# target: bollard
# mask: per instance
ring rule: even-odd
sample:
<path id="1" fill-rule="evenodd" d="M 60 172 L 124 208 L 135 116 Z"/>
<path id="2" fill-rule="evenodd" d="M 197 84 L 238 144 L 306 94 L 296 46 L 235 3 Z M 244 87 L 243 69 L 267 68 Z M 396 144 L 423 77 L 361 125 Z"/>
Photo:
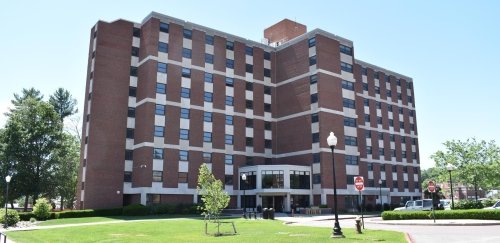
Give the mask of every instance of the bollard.
<path id="1" fill-rule="evenodd" d="M 357 231 L 358 234 L 362 234 L 361 227 L 361 220 L 359 216 L 357 218 L 356 216 L 355 223 L 355 224 Z"/>

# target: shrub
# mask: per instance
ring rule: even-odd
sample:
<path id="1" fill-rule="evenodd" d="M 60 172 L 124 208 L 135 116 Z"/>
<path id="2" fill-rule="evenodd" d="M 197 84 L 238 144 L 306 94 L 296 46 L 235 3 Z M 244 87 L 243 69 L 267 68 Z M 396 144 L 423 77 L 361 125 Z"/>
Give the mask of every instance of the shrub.
<path id="1" fill-rule="evenodd" d="M 1 220 L 2 224 L 6 225 L 5 224 L 6 221 L 8 226 L 13 226 L 17 224 L 20 220 L 20 219 L 19 215 L 17 211 L 12 209 L 8 209 L 7 211 L 7 215 L 5 215 L 5 211 L 2 215 Z"/>
<path id="2" fill-rule="evenodd" d="M 51 214 L 52 207 L 48 200 L 44 198 L 39 198 L 41 199 L 37 199 L 36 202 L 35 206 L 33 208 L 33 212 L 38 220 L 45 220 L 50 218 Z"/>
<path id="3" fill-rule="evenodd" d="M 31 217 L 29 221 L 32 223 L 36 222 L 36 218 L 32 217 Z"/>
<path id="4" fill-rule="evenodd" d="M 35 216 L 33 212 L 20 212 L 18 213 L 21 221 L 29 221 L 31 217 L 32 218 L 35 218 Z"/>
<path id="5" fill-rule="evenodd" d="M 454 203 L 454 209 L 480 209 L 484 207 L 480 201 L 470 200 L 461 200 L 459 201 Z"/>
<path id="6" fill-rule="evenodd" d="M 489 207 L 493 206 L 496 202 L 498 200 L 491 198 L 489 198 L 487 199 L 483 201 L 482 200 L 482 205 L 485 207 Z"/>
<path id="7" fill-rule="evenodd" d="M 436 219 L 472 219 L 495 220 L 500 220 L 500 210 L 492 210 L 472 209 L 467 210 L 445 210 L 435 211 Z M 409 211 L 411 212 L 403 211 L 385 211 L 382 215 L 383 220 L 397 220 L 420 219 L 432 219 L 432 211 Z"/>
<path id="8" fill-rule="evenodd" d="M 144 216 L 150 214 L 151 210 L 151 208 L 140 204 L 134 204 L 126 206 L 123 209 L 123 215 L 126 216 Z"/>
<path id="9" fill-rule="evenodd" d="M 320 208 L 328 208 L 328 205 L 324 204 L 320 204 L 319 207 Z"/>

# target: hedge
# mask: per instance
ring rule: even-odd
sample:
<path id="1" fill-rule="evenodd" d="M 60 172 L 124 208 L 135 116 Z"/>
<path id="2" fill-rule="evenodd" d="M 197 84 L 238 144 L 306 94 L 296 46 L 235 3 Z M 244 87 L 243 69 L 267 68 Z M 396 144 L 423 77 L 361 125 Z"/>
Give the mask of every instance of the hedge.
<path id="1" fill-rule="evenodd" d="M 436 219 L 471 219 L 494 220 L 500 220 L 500 210 L 494 210 L 472 209 L 467 210 L 443 210 L 435 211 L 435 215 Z M 432 219 L 432 211 L 384 211 L 381 217 L 385 220 L 399 220 L 422 219 Z"/>

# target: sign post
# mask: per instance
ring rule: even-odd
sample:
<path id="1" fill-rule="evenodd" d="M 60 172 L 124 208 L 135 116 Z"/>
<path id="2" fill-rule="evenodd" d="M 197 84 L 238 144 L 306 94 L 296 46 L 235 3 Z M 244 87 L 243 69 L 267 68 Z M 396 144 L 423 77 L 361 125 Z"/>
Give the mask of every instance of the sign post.
<path id="1" fill-rule="evenodd" d="M 363 228 L 364 230 L 364 225 L 363 208 L 363 201 L 362 192 L 364 189 L 364 178 L 361 176 L 356 176 L 354 179 L 354 183 L 355 189 L 359 191 L 360 197 L 360 204 L 361 216 Z"/>
<path id="2" fill-rule="evenodd" d="M 432 201 L 432 206 L 433 220 L 435 224 L 435 217 L 434 200 L 434 194 L 436 191 L 436 189 L 434 181 L 433 182 L 432 180 L 428 182 L 428 191 L 430 192 Z"/>

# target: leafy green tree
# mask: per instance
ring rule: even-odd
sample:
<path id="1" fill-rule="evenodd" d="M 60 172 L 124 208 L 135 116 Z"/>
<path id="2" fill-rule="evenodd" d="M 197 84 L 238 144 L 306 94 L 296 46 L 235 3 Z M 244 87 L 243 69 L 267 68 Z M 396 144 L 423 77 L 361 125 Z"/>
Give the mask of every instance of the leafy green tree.
<path id="1" fill-rule="evenodd" d="M 57 160 L 52 159 L 54 150 L 61 148 L 62 130 L 62 123 L 59 116 L 54 110 L 51 104 L 33 98 L 29 98 L 19 103 L 18 107 L 10 113 L 2 138 L 5 145 L 4 150 L 6 160 L 11 162 L 8 166 L 17 173 L 13 178 L 16 182 L 16 189 L 26 197 L 25 210 L 27 209 L 28 196 L 32 196 L 35 202 L 39 195 L 50 191 L 53 184 Z"/>
<path id="2" fill-rule="evenodd" d="M 44 198 L 40 198 L 36 200 L 36 203 L 34 207 L 33 208 L 33 212 L 37 219 L 40 220 L 45 220 L 49 218 L 51 213 L 52 207 L 48 200 Z"/>
<path id="3" fill-rule="evenodd" d="M 72 209 L 74 200 L 75 200 L 77 183 L 77 177 L 79 165 L 80 148 L 80 144 L 76 137 L 66 133 L 62 135 L 61 146 L 55 150 L 52 159 L 54 160 L 55 170 L 54 182 L 55 182 L 54 190 L 55 196 L 59 196 L 61 201 L 60 209 L 63 210 L 65 205 L 66 206 Z"/>
<path id="4" fill-rule="evenodd" d="M 500 148 L 496 145 L 494 141 L 487 142 L 483 140 L 479 142 L 475 138 L 464 141 L 456 140 L 448 141 L 444 143 L 445 147 L 445 151 L 438 151 L 430 157 L 436 162 L 436 167 L 440 170 L 442 174 L 446 175 L 449 171 L 446 171 L 446 166 L 449 162 L 457 168 L 452 172 L 453 181 L 469 185 L 473 185 L 476 189 L 480 187 L 487 190 L 500 187 L 500 180 L 498 180 L 498 176 L 500 173 Z"/>
<path id="5" fill-rule="evenodd" d="M 76 99 L 74 99 L 68 91 L 62 88 L 60 88 L 56 90 L 54 94 L 50 96 L 49 101 L 50 104 L 52 104 L 56 112 L 59 114 L 61 121 L 63 121 L 65 117 L 70 116 L 78 112 Z"/>
<path id="6" fill-rule="evenodd" d="M 14 99 L 12 100 L 11 101 L 14 106 L 17 107 L 21 106 L 22 103 L 30 98 L 34 99 L 38 101 L 42 101 L 43 97 L 39 90 L 34 89 L 33 87 L 29 89 L 23 89 L 21 93 L 22 94 L 14 94 Z"/>
<path id="7" fill-rule="evenodd" d="M 219 180 L 217 180 L 205 164 L 201 164 L 199 171 L 197 191 L 201 196 L 203 204 L 201 208 L 203 212 L 202 215 L 203 215 L 210 220 L 213 219 L 214 222 L 217 223 L 217 235 L 220 235 L 220 216 L 222 209 L 226 208 L 229 203 L 230 197 L 227 192 L 224 191 L 223 183 Z"/>

